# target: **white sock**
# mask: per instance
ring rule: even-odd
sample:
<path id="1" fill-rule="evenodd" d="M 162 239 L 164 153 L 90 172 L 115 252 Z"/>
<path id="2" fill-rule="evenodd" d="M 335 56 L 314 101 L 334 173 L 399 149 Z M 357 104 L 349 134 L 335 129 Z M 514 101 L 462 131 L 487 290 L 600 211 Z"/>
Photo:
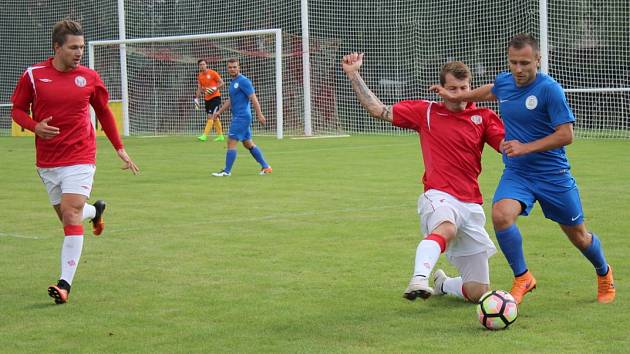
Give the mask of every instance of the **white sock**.
<path id="1" fill-rule="evenodd" d="M 92 219 L 94 218 L 96 214 L 96 210 L 94 206 L 86 203 L 83 208 L 83 216 L 82 220 Z"/>
<path id="2" fill-rule="evenodd" d="M 414 269 L 414 276 L 423 276 L 428 278 L 438 259 L 441 253 L 441 249 L 439 244 L 435 241 L 425 239 L 420 242 L 417 248 L 416 253 Z"/>
<path id="3" fill-rule="evenodd" d="M 71 284 L 77 268 L 81 254 L 84 239 L 83 235 L 72 235 L 70 236 L 66 236 L 65 235 L 61 253 L 61 276 L 60 278 Z"/>
<path id="4" fill-rule="evenodd" d="M 442 291 L 447 294 L 455 296 L 460 298 L 464 298 L 463 291 L 462 293 L 463 282 L 461 277 L 456 277 L 454 278 L 447 278 L 444 282 L 442 286 Z"/>

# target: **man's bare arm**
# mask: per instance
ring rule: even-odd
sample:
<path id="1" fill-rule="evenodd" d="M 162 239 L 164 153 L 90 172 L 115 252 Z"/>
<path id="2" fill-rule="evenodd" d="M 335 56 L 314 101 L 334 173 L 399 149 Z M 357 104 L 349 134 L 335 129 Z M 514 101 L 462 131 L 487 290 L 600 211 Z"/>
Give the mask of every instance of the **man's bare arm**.
<path id="1" fill-rule="evenodd" d="M 359 69 L 362 64 L 363 53 L 351 53 L 343 57 L 342 66 L 344 71 L 348 77 L 359 102 L 370 115 L 375 118 L 391 122 L 393 121 L 392 106 L 385 106 L 380 100 L 369 88 L 359 73 Z"/>

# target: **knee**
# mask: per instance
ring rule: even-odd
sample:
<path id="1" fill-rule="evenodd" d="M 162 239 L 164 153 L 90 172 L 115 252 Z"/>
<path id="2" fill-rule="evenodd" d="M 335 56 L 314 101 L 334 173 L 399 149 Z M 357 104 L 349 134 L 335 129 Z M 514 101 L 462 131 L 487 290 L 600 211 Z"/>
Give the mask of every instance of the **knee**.
<path id="1" fill-rule="evenodd" d="M 80 208 L 67 206 L 62 208 L 61 209 L 61 218 L 64 225 L 77 224 L 81 223 L 82 215 L 82 208 Z"/>
<path id="2" fill-rule="evenodd" d="M 591 245 L 592 241 L 592 237 L 590 233 L 584 230 L 585 231 L 581 231 L 569 234 L 568 236 L 571 242 L 579 249 L 583 251 L 585 250 Z"/>
<path id="3" fill-rule="evenodd" d="M 489 285 L 485 284 L 475 283 L 464 283 L 464 288 L 466 297 L 470 302 L 477 303 L 483 294 L 489 291 Z"/>
<path id="4" fill-rule="evenodd" d="M 514 223 L 515 217 L 506 209 L 495 203 L 492 210 L 492 218 L 494 229 L 498 231 L 503 230 L 507 228 Z"/>

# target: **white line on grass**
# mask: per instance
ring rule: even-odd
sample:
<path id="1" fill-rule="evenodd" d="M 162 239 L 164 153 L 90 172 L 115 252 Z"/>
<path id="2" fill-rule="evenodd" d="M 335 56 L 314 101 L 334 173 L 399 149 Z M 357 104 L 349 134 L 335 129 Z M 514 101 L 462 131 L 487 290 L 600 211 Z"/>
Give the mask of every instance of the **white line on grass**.
<path id="1" fill-rule="evenodd" d="M 265 215 L 258 217 L 250 217 L 245 220 L 241 218 L 208 221 L 192 223 L 185 223 L 186 226 L 201 226 L 220 223 L 226 224 L 230 224 L 248 222 L 248 223 L 255 222 L 279 219 L 297 218 L 304 217 L 321 215 L 334 214 L 351 213 L 365 211 L 376 211 L 390 209 L 401 208 L 400 204 L 387 206 L 379 206 L 364 208 L 347 208 L 322 211 L 308 211 Z M 115 234 L 156 229 L 165 230 L 163 229 L 180 228 L 184 224 L 172 222 L 171 223 L 155 225 L 153 227 L 145 225 L 141 227 L 123 228 L 106 231 L 107 233 Z M 40 240 L 47 239 L 51 237 L 33 236 L 29 236 L 11 233 L 4 233 L 0 232 L 0 237 L 9 237 L 25 239 Z"/>
<path id="2" fill-rule="evenodd" d="M 258 217 L 248 217 L 245 221 L 241 218 L 206 221 L 191 223 L 189 222 L 185 223 L 186 226 L 202 226 L 220 223 L 223 224 L 247 223 L 272 220 L 304 217 L 321 215 L 349 213 L 364 211 L 376 211 L 390 209 L 401 208 L 401 205 L 398 205 L 371 207 L 367 208 L 349 208 L 321 211 L 308 211 L 289 213 L 275 214 L 271 214 Z M 110 233 L 122 233 L 155 229 L 163 230 L 167 228 L 180 228 L 184 224 L 179 223 L 169 223 L 167 224 L 161 224 L 153 226 L 154 227 L 149 226 L 126 228 L 111 230 Z"/>
<path id="3" fill-rule="evenodd" d="M 326 151 L 354 150 L 359 150 L 370 149 L 379 150 L 384 147 L 407 146 L 416 146 L 418 145 L 417 141 L 413 141 L 413 143 L 384 144 L 376 145 L 357 145 L 334 147 L 313 148 L 299 149 L 294 149 L 282 151 L 274 151 L 272 155 L 285 154 L 291 154 L 295 155 L 299 153 L 306 153 Z"/>
<path id="4" fill-rule="evenodd" d="M 289 139 L 296 140 L 317 139 L 339 138 L 343 138 L 350 137 L 350 135 L 321 135 L 317 136 L 308 136 L 292 137 Z"/>
<path id="5" fill-rule="evenodd" d="M 19 235 L 21 234 L 6 233 L 0 232 L 0 237 L 8 237 L 24 239 L 28 239 L 37 240 L 51 238 L 49 237 L 33 236 Z"/>

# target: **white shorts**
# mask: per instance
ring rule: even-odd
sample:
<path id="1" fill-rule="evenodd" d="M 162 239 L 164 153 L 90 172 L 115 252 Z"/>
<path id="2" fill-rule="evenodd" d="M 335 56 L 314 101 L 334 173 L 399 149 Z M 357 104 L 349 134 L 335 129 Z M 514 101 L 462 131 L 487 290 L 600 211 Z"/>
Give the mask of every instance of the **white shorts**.
<path id="1" fill-rule="evenodd" d="M 95 165 L 91 164 L 76 165 L 50 168 L 37 168 L 38 173 L 47 190 L 51 204 L 58 205 L 61 203 L 61 194 L 78 194 L 83 195 L 89 198 L 93 184 L 93 180 L 95 173 Z"/>
<path id="2" fill-rule="evenodd" d="M 485 229 L 485 223 L 486 219 L 483 209 L 480 204 L 462 202 L 447 193 L 432 189 L 419 196 L 418 209 L 421 231 L 427 237 L 437 226 L 446 221 L 453 223 L 457 228 L 457 233 L 455 238 L 450 241 L 445 252 L 446 257 L 453 263 L 453 257 L 469 256 L 481 253 L 485 253 L 487 259 L 496 252 L 496 248 Z"/>
<path id="3" fill-rule="evenodd" d="M 451 257 L 450 261 L 458 270 L 464 283 L 470 282 L 474 282 L 489 285 L 490 283 L 489 271 L 488 256 L 487 252 L 483 252 L 467 256 L 457 256 Z"/>

